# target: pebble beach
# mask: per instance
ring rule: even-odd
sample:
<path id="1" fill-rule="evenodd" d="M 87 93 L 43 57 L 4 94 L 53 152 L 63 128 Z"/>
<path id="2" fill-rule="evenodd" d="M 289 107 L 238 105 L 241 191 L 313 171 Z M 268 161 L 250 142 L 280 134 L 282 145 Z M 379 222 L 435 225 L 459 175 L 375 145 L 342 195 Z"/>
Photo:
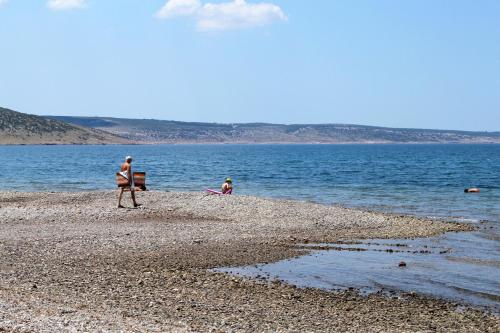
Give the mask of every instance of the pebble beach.
<path id="1" fill-rule="evenodd" d="M 386 214 L 298 201 L 279 200 L 245 196 L 215 196 L 202 193 L 154 192 L 138 193 L 139 208 L 133 209 L 127 196 L 124 201 L 129 208 L 116 209 L 116 192 L 34 193 L 4 191 L 0 194 L 0 332 L 257 332 L 486 332 L 500 332 L 500 321 L 497 315 L 454 303 L 414 294 L 388 295 L 380 293 L 362 296 L 355 290 L 335 292 L 307 288 L 303 289 L 277 281 L 246 279 L 212 271 L 212 269 L 270 262 L 297 256 L 307 251 L 301 244 L 328 243 L 358 239 L 428 237 L 446 232 L 471 231 L 471 225 L 393 214 Z"/>

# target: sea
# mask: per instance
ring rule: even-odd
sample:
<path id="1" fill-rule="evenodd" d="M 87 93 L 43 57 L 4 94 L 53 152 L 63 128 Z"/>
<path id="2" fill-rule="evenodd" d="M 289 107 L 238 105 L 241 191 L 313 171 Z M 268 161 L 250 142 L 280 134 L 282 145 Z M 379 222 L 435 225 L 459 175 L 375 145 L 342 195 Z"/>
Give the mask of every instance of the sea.
<path id="1" fill-rule="evenodd" d="M 133 155 L 133 170 L 146 172 L 148 188 L 152 190 L 173 191 L 203 191 L 208 188 L 218 188 L 226 177 L 233 177 L 236 195 L 252 195 L 275 198 L 286 198 L 386 212 L 408 214 L 463 222 L 473 224 L 478 230 L 468 233 L 448 234 L 424 240 L 361 240 L 358 246 L 365 247 L 366 251 L 314 251 L 302 257 L 272 264 L 226 269 L 235 274 L 279 279 L 299 286 L 332 289 L 356 288 L 368 293 L 386 290 L 393 292 L 416 292 L 500 311 L 500 145 L 432 144 L 274 145 L 218 145 L 130 145 L 96 146 L 0 146 L 0 189 L 20 191 L 79 191 L 116 189 L 115 174 L 126 155 Z M 464 193 L 465 188 L 478 187 L 482 192 L 475 194 Z M 401 260 L 408 264 L 403 270 L 395 264 Z M 385 251 L 390 249 L 397 250 L 396 244 L 408 251 Z"/>

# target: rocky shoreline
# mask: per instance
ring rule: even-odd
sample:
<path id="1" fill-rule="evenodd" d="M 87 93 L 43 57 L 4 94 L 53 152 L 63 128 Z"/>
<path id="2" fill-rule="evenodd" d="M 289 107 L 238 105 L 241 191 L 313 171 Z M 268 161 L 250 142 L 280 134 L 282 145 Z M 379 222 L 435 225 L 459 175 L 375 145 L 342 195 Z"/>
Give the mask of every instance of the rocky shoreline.
<path id="1" fill-rule="evenodd" d="M 209 271 L 213 268 L 269 262 L 296 256 L 304 252 L 295 245 L 303 243 L 324 243 L 366 238 L 426 237 L 449 231 L 472 230 L 469 225 L 397 215 L 385 214 L 310 203 L 239 196 L 212 196 L 199 193 L 139 192 L 139 201 L 144 205 L 138 209 L 116 209 L 116 192 L 42 193 L 0 192 L 0 332 L 109 331 L 144 332 L 252 332 L 256 331 L 271 332 L 403 332 L 407 331 L 438 332 L 499 332 L 500 326 L 497 316 L 447 302 L 414 295 L 389 296 L 381 294 L 361 296 L 354 291 L 330 292 L 313 289 L 301 289 L 280 283 L 248 280 Z"/>

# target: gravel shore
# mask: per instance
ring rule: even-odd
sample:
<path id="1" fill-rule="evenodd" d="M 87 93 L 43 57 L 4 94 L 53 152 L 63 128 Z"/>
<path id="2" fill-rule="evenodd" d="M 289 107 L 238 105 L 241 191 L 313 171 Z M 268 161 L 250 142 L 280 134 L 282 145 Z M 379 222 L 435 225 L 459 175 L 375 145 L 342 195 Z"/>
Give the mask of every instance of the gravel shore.
<path id="1" fill-rule="evenodd" d="M 499 317 L 451 303 L 415 295 L 386 296 L 378 293 L 363 298 L 354 291 L 337 293 L 311 289 L 302 289 L 276 282 L 261 282 L 210 272 L 211 268 L 270 262 L 299 255 L 301 250 L 295 245 L 305 243 L 321 243 L 364 238 L 426 237 L 449 231 L 472 230 L 468 225 L 300 202 L 241 196 L 213 196 L 200 193 L 138 192 L 140 208 L 116 209 L 116 192 L 42 193 L 0 192 L 0 332 L 116 331 L 133 332 L 395 332 L 500 332 Z"/>

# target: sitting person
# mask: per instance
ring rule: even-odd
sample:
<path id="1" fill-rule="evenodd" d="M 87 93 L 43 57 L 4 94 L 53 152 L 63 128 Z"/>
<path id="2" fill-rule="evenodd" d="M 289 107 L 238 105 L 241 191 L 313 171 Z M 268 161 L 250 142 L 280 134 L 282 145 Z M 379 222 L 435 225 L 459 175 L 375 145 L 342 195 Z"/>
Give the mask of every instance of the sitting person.
<path id="1" fill-rule="evenodd" d="M 233 189 L 232 180 L 229 176 L 222 185 L 221 190 L 222 194 L 232 194 Z"/>

